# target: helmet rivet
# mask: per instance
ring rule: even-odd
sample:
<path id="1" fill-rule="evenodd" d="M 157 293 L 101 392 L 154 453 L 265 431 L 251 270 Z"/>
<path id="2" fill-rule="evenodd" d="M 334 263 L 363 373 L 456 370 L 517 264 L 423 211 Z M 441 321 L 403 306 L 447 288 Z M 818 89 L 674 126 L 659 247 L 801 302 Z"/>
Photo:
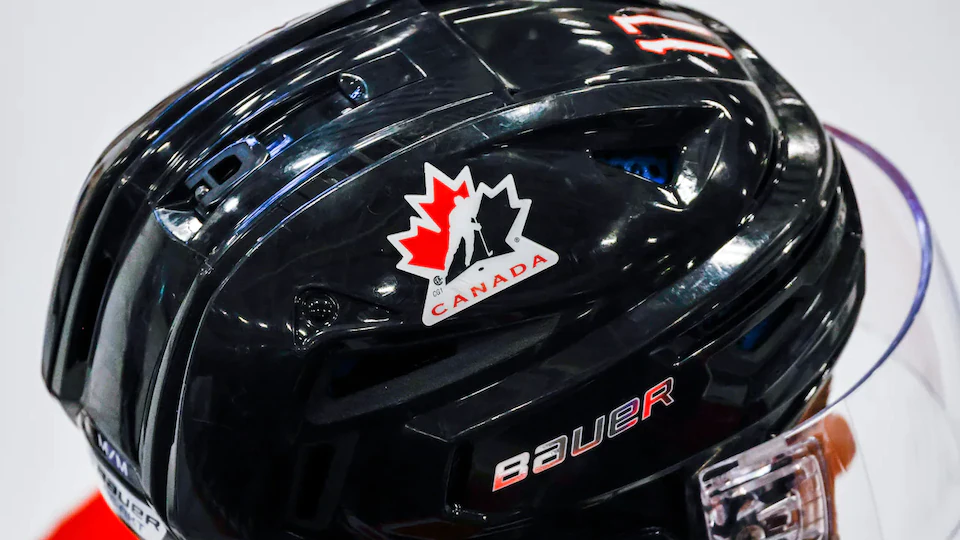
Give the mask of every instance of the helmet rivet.
<path id="1" fill-rule="evenodd" d="M 308 292 L 302 296 L 300 302 L 303 315 L 307 322 L 313 326 L 320 327 L 324 327 L 332 325 L 338 319 L 340 307 L 336 299 L 327 293 Z"/>

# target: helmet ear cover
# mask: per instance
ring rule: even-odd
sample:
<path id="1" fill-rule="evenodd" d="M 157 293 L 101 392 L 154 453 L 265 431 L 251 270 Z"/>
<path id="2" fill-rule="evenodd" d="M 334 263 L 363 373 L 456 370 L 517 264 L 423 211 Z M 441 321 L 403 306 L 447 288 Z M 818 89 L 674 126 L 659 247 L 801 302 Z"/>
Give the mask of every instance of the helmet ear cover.
<path id="1" fill-rule="evenodd" d="M 104 440 L 128 468 L 103 460 L 134 497 L 152 503 L 160 520 L 184 540 L 330 537 L 427 538 L 485 535 L 502 538 L 697 534 L 703 517 L 687 508 L 699 468 L 776 435 L 794 422 L 847 339 L 862 299 L 864 265 L 858 209 L 842 162 L 812 111 L 785 81 L 736 34 L 698 12 L 652 4 L 629 9 L 611 4 L 547 4 L 518 1 L 486 5 L 396 0 L 345 4 L 291 24 L 239 51 L 164 102 L 117 139 L 92 172 L 65 245 L 50 313 L 44 359 L 46 385 L 100 449 Z"/>

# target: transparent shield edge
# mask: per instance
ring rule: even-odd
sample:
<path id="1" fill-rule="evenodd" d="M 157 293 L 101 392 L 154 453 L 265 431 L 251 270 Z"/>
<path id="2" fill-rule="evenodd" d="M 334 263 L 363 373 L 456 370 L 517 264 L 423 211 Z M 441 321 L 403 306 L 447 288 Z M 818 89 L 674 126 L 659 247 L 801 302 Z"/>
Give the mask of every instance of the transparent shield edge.
<path id="1" fill-rule="evenodd" d="M 810 411 L 795 428 L 768 442 L 704 469 L 698 477 L 709 539 L 818 539 L 822 538 L 869 539 L 955 538 L 960 527 L 960 352 L 960 311 L 950 276 L 939 256 L 922 206 L 903 174 L 876 150 L 845 131 L 829 127 L 851 172 L 858 202 L 872 204 L 863 219 L 868 272 L 866 297 L 873 291 L 873 305 L 863 317 L 825 384 L 819 388 L 821 408 Z M 876 193 L 888 190 L 886 202 Z M 905 233 L 897 247 L 897 233 Z M 871 284 L 871 261 L 875 270 Z"/>

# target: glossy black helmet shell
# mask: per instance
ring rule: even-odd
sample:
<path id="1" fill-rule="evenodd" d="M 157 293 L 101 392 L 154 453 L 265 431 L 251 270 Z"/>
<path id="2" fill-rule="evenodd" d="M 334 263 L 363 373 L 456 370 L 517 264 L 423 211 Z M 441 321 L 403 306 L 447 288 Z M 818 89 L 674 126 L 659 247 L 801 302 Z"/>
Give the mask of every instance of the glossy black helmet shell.
<path id="1" fill-rule="evenodd" d="M 51 307 L 43 364 L 48 387 L 96 444 L 105 439 L 128 466 L 123 482 L 152 503 L 175 534 L 187 540 L 294 538 L 564 538 L 696 535 L 701 517 L 690 489 L 695 470 L 776 434 L 796 419 L 846 340 L 863 295 L 863 258 L 856 205 L 842 163 L 816 117 L 796 92 L 735 33 L 702 14 L 667 4 L 564 1 L 450 2 L 396 0 L 343 4 L 269 33 L 166 100 L 117 139 L 91 173 L 67 239 Z"/>

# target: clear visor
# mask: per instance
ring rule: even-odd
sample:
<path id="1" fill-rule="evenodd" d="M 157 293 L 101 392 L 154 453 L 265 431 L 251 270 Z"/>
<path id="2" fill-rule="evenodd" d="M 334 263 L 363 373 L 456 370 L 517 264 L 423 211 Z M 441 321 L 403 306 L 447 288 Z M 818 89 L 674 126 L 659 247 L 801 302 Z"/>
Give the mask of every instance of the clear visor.
<path id="1" fill-rule="evenodd" d="M 712 540 L 799 539 L 955 539 L 960 533 L 960 337 L 960 311 L 951 279 L 932 239 L 924 213 L 911 188 L 899 171 L 874 149 L 840 130 L 831 129 L 849 172 L 861 214 L 866 256 L 866 290 L 859 318 L 848 343 L 822 386 L 813 392 L 810 407 L 799 426 L 769 442 L 701 471 L 699 481 L 708 534 Z"/>

